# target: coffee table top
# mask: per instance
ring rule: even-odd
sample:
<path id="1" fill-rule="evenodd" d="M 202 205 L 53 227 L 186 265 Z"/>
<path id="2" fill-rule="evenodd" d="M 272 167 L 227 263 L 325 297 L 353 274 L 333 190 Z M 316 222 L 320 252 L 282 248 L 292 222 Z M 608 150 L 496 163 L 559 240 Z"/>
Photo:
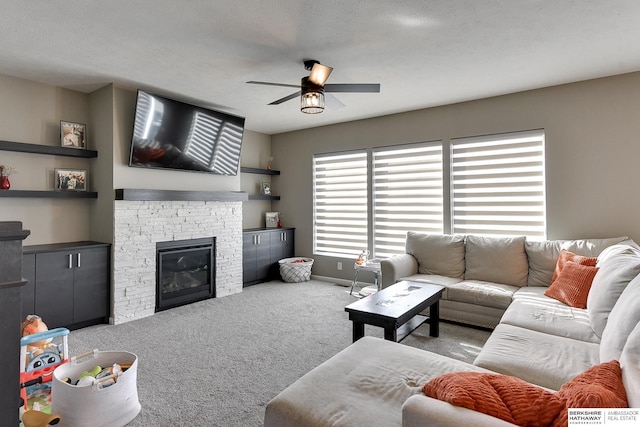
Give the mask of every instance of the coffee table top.
<path id="1" fill-rule="evenodd" d="M 385 288 L 378 292 L 352 303 L 345 307 L 345 311 L 352 313 L 365 313 L 392 318 L 399 318 L 421 305 L 426 301 L 432 299 L 440 299 L 443 291 L 444 287 L 440 285 L 418 282 L 406 281 L 402 281 Z"/>

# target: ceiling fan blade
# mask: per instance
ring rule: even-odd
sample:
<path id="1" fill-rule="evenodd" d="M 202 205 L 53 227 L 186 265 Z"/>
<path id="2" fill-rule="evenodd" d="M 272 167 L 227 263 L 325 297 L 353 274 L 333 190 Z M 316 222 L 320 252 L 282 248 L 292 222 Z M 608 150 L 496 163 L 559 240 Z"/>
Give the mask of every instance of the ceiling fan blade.
<path id="1" fill-rule="evenodd" d="M 325 93 L 325 103 L 328 108 L 332 110 L 337 110 L 342 108 L 346 105 L 343 103 L 336 97 L 330 93 Z"/>
<path id="2" fill-rule="evenodd" d="M 284 97 L 270 103 L 267 105 L 277 105 L 295 98 L 300 96 L 301 95 L 301 91 L 298 91 L 296 92 Z"/>
<path id="3" fill-rule="evenodd" d="M 345 92 L 358 93 L 380 93 L 380 84 L 326 84 L 324 87 L 325 92 L 340 92 L 347 93 Z"/>
<path id="4" fill-rule="evenodd" d="M 252 84 L 265 85 L 272 86 L 287 87 L 300 88 L 300 84 L 295 85 L 293 84 L 284 84 L 268 82 L 252 81 L 248 81 L 245 83 Z"/>
<path id="5" fill-rule="evenodd" d="M 326 66 L 319 63 L 315 63 L 312 68 L 310 72 L 309 78 L 308 78 L 310 82 L 318 86 L 324 86 L 327 80 L 333 69 L 332 67 Z"/>

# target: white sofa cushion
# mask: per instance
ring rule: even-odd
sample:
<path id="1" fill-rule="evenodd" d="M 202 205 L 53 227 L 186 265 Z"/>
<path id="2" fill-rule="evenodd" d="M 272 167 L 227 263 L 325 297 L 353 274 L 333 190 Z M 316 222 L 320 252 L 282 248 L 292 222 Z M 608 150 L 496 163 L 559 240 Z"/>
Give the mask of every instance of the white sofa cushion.
<path id="1" fill-rule="evenodd" d="M 635 327 L 629 336 L 620 357 L 620 362 L 622 370 L 622 375 L 629 405 L 632 408 L 640 408 L 640 322 Z"/>
<path id="2" fill-rule="evenodd" d="M 603 251 L 598 258 L 597 266 L 599 270 L 593 280 L 587 300 L 587 308 L 591 325 L 597 335 L 601 337 L 609 315 L 616 302 L 630 281 L 640 274 L 640 250 L 628 245 L 614 245 Z"/>
<path id="3" fill-rule="evenodd" d="M 501 323 L 496 327 L 473 364 L 503 374 L 516 376 L 528 382 L 552 389 L 557 390 L 566 382 L 585 371 L 592 366 L 599 363 L 599 344 L 586 342 L 530 330 L 516 326 Z"/>
<path id="4" fill-rule="evenodd" d="M 475 280 L 466 280 L 449 286 L 447 292 L 447 300 L 456 301 L 490 307 L 506 309 L 511 303 L 514 293 L 520 288 L 516 286 L 512 286 L 499 283 L 490 282 Z"/>
<path id="5" fill-rule="evenodd" d="M 439 275 L 462 279 L 464 277 L 465 265 L 465 251 L 464 236 L 454 235 L 435 235 L 408 231 L 406 241 L 406 253 L 413 255 L 418 260 L 418 273 L 425 274 Z"/>
<path id="6" fill-rule="evenodd" d="M 524 287 L 518 289 L 514 295 L 513 301 L 501 320 L 503 323 L 558 336 L 589 342 L 600 343 L 600 337 L 596 335 L 591 327 L 587 310 L 569 306 L 559 301 L 544 295 L 548 287 Z"/>
<path id="7" fill-rule="evenodd" d="M 525 241 L 525 249 L 527 254 L 529 265 L 528 286 L 549 286 L 555 269 L 560 250 L 564 249 L 576 254 L 584 256 L 597 256 L 606 248 L 629 239 L 625 236 L 620 237 L 601 239 L 561 240 L 537 241 Z"/>
<path id="8" fill-rule="evenodd" d="M 465 280 L 476 280 L 499 283 L 521 287 L 527 285 L 528 267 L 528 262 L 524 247 L 525 237 L 501 238 L 467 235 L 466 240 L 466 253 L 465 257 L 466 267 L 464 276 Z"/>
<path id="9" fill-rule="evenodd" d="M 403 405 L 402 427 L 458 427 L 462 426 L 485 427 L 515 427 L 515 425 L 501 419 L 479 412 L 450 404 L 450 403 L 431 398 L 425 395 L 414 395 L 407 400 Z"/>
<path id="10" fill-rule="evenodd" d="M 621 354 L 631 332 L 640 321 L 640 275 L 634 278 L 626 287 L 618 299 L 610 313 L 605 327 L 603 331 L 600 350 L 600 358 L 603 363 L 612 360 L 619 360 Z"/>

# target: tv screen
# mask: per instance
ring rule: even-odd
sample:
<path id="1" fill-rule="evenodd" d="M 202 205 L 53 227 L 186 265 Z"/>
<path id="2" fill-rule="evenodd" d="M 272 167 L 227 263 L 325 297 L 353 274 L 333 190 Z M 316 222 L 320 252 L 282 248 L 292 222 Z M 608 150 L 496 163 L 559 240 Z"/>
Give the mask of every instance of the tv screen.
<path id="1" fill-rule="evenodd" d="M 221 175 L 237 175 L 239 166 L 245 118 L 197 106 L 138 90 L 129 165 L 135 167 L 158 168 L 206 172 Z"/>

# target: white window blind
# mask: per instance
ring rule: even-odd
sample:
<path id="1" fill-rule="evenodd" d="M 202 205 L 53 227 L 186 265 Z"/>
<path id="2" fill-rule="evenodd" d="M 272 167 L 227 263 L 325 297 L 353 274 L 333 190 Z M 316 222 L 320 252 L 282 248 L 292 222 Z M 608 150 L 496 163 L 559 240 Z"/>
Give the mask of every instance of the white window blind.
<path id="1" fill-rule="evenodd" d="M 457 139 L 451 140 L 452 232 L 456 234 L 507 235 L 524 235 L 533 239 L 544 239 L 546 235 L 545 210 L 544 130 L 535 130 L 505 134 Z"/>
<path id="2" fill-rule="evenodd" d="M 314 186 L 314 253 L 323 255 L 355 257 L 364 249 L 368 248 L 367 237 L 368 228 L 367 203 L 367 154 L 364 150 L 359 152 L 341 153 L 314 156 L 313 168 Z"/>
<path id="3" fill-rule="evenodd" d="M 443 234 L 443 169 L 442 142 L 435 142 L 373 150 L 373 192 L 374 208 L 373 219 L 374 253 L 376 257 L 384 257 L 404 253 L 407 231 L 415 231 L 436 234 Z"/>

